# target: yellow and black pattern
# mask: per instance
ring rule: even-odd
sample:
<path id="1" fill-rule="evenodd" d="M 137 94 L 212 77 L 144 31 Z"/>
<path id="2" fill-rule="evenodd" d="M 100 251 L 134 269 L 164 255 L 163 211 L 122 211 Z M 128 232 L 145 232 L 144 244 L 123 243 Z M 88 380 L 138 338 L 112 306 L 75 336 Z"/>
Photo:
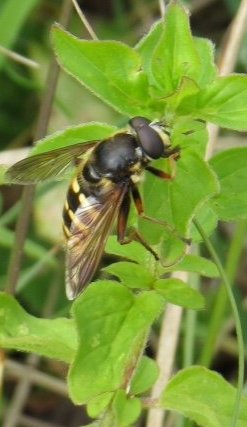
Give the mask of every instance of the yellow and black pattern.
<path id="1" fill-rule="evenodd" d="M 152 122 L 144 117 L 133 117 L 129 122 L 131 129 L 127 131 L 115 133 L 104 140 L 83 142 L 75 145 L 63 147 L 35 155 L 21 161 L 12 166 L 6 173 L 7 179 L 12 182 L 27 184 L 37 183 L 51 178 L 59 180 L 69 172 L 71 168 L 76 168 L 76 173 L 69 187 L 63 211 L 63 229 L 66 241 L 66 267 L 67 295 L 71 300 L 77 296 L 92 278 L 100 262 L 106 241 L 116 218 L 118 218 L 117 231 L 119 242 L 123 244 L 127 223 L 131 192 L 139 215 L 143 212 L 141 200 L 136 185 L 141 181 L 144 169 L 163 179 L 171 179 L 168 174 L 148 165 L 152 160 L 163 158 L 171 158 L 178 161 L 180 151 L 179 147 L 170 147 L 169 134 L 163 123 Z"/>
<path id="2" fill-rule="evenodd" d="M 64 206 L 63 213 L 63 229 L 65 236 L 67 239 L 71 236 L 72 230 L 76 227 L 90 227 L 90 215 L 93 216 L 98 210 L 98 206 L 104 203 L 106 198 L 110 192 L 114 190 L 116 184 L 113 184 L 111 180 L 104 178 L 98 179 L 97 183 L 91 183 L 84 179 L 83 175 L 84 169 L 74 177 L 68 189 L 67 196 Z M 82 215 L 85 210 L 88 215 Z"/>
<path id="3" fill-rule="evenodd" d="M 81 190 L 76 176 L 71 183 L 68 190 L 66 200 L 63 211 L 63 228 L 65 235 L 66 238 L 70 237 L 70 232 L 71 224 L 75 217 L 75 213 L 81 203 L 80 198 Z"/>
<path id="4" fill-rule="evenodd" d="M 64 224 L 65 234 L 67 238 L 66 267 L 67 272 L 66 281 L 67 295 L 69 299 L 73 299 L 93 276 L 98 266 L 101 259 L 106 241 L 118 212 L 125 193 L 128 187 L 117 186 L 114 190 L 107 192 L 101 200 L 97 199 L 93 196 L 85 197 L 84 203 L 79 205 L 75 213 L 70 209 L 67 210 L 65 205 L 65 218 L 67 225 Z M 67 233 L 67 227 L 70 223 L 69 233 Z M 84 193 L 78 193 L 78 199 L 80 194 Z"/>

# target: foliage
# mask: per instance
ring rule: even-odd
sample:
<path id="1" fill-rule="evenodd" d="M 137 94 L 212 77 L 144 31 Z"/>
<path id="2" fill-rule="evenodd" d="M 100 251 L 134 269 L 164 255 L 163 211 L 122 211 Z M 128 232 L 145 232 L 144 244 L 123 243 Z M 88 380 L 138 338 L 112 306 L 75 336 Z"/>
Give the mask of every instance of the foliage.
<path id="1" fill-rule="evenodd" d="M 183 370 L 173 377 L 167 386 L 161 398 L 162 405 L 167 409 L 175 410 L 187 416 L 200 425 L 210 427 L 218 427 L 230 425 L 234 399 L 235 389 L 218 374 L 205 368 L 198 366 L 193 367 Z M 247 416 L 247 399 L 242 397 L 241 404 L 241 409 L 237 426 L 242 427 L 246 426 Z"/>
<path id="2" fill-rule="evenodd" d="M 200 238 L 193 225 L 193 219 L 203 220 L 205 233 L 209 236 L 219 219 L 234 221 L 247 218 L 246 193 L 247 149 L 233 149 L 217 155 L 208 162 L 204 160 L 207 138 L 205 120 L 230 129 L 247 130 L 247 76 L 237 74 L 219 78 L 213 61 L 214 49 L 210 41 L 192 37 L 187 14 L 179 4 L 172 2 L 164 20 L 157 22 L 146 36 L 133 48 L 119 42 L 79 40 L 56 24 L 52 31 L 52 41 L 60 66 L 103 101 L 126 117 L 142 116 L 164 122 L 170 130 L 172 144 L 181 146 L 181 158 L 177 163 L 176 178 L 168 183 L 147 175 L 142 189 L 147 215 L 168 222 L 168 228 L 138 218 L 133 214 L 132 219 L 144 236 L 159 252 L 163 261 L 161 265 L 136 241 L 126 246 L 118 245 L 115 235 L 109 238 L 105 251 L 123 259 L 103 269 L 104 279 L 91 284 L 72 305 L 71 320 L 63 318 L 52 320 L 37 319 L 25 312 L 11 296 L 0 295 L 0 319 L 2 323 L 0 342 L 3 347 L 35 352 L 69 362 L 68 386 L 71 399 L 77 404 L 87 404 L 88 412 L 92 417 L 105 417 L 105 425 L 128 426 L 134 423 L 141 413 L 142 400 L 140 395 L 148 391 L 157 379 L 157 368 L 153 361 L 143 355 L 150 328 L 168 302 L 196 310 L 204 308 L 204 298 L 199 292 L 180 280 L 163 276 L 177 270 L 194 272 L 210 277 L 218 277 L 217 266 L 201 257 L 185 255 L 186 245 L 178 236 L 191 237 L 197 242 Z M 161 407 L 177 411 L 206 427 L 216 427 L 230 423 L 236 391 L 218 375 L 201 367 L 193 367 L 177 374 L 171 381 L 160 398 Z M 99 123 L 89 123 L 82 126 L 72 127 L 46 138 L 33 150 L 33 154 L 51 151 L 57 148 L 112 135 L 117 128 Z M 244 426 L 247 418 L 247 400 L 242 398 L 240 418 L 235 426 Z M 158 160 L 157 166 L 169 171 L 169 162 Z M 109 274 L 116 279 L 109 281 Z M 229 203 L 234 196 L 234 204 Z M 175 228 L 178 234 L 171 232 Z"/>
<path id="3" fill-rule="evenodd" d="M 21 4 L 16 0 L 12 0 L 7 2 L 2 6 L 0 18 L 0 44 L 7 48 L 11 48 L 15 41 L 18 36 L 19 30 L 23 26 L 26 19 L 31 9 L 35 7 L 38 4 L 39 0 L 27 0 Z M 0 67 L 2 67 L 4 60 L 4 56 L 0 56 Z M 15 12 L 18 8 L 18 13 Z"/>

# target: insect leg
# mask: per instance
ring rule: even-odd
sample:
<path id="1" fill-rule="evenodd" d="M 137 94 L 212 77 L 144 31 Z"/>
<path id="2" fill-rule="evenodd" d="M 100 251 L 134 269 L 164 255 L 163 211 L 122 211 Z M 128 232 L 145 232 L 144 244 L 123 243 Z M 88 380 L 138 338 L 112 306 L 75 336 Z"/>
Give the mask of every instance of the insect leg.
<path id="1" fill-rule="evenodd" d="M 168 158 L 168 161 L 170 165 L 171 173 L 168 173 L 158 169 L 152 166 L 146 166 L 145 170 L 147 170 L 154 175 L 157 176 L 162 179 L 167 180 L 171 180 L 175 177 L 176 173 L 176 163 L 177 161 L 180 157 L 180 151 L 179 147 L 175 147 L 174 149 L 170 150 L 166 157 Z"/>
<path id="2" fill-rule="evenodd" d="M 128 191 L 124 197 L 123 201 L 120 208 L 118 219 L 117 232 L 118 236 L 118 240 L 121 245 L 131 243 L 129 242 L 136 241 L 140 243 L 153 255 L 156 260 L 159 260 L 159 258 L 155 251 L 154 251 L 140 234 L 134 227 L 131 231 L 129 235 L 130 236 L 126 236 L 127 221 L 130 207 L 130 196 Z"/>
<path id="3" fill-rule="evenodd" d="M 184 237 L 180 236 L 175 228 L 171 226 L 168 222 L 154 218 L 149 216 L 144 213 L 144 209 L 141 197 L 139 191 L 137 187 L 133 185 L 131 188 L 133 199 L 139 216 L 144 219 L 149 221 L 163 226 L 172 234 L 177 238 L 187 244 L 191 244 L 191 240 Z M 163 172 L 158 170 L 157 170 L 159 172 Z"/>
<path id="4" fill-rule="evenodd" d="M 159 177 L 159 178 L 167 180 L 171 180 L 173 177 L 173 175 L 171 174 L 169 174 L 163 171 L 158 169 L 151 166 L 146 166 L 148 167 L 144 168 L 154 175 Z"/>
<path id="5" fill-rule="evenodd" d="M 146 168 L 145 169 L 154 175 L 164 180 L 171 180 L 175 178 L 176 174 L 176 159 L 175 159 L 172 157 L 168 159 L 168 160 L 170 164 L 171 173 L 166 173 L 168 172 L 163 171 L 152 166 L 146 166 Z"/>
<path id="6" fill-rule="evenodd" d="M 127 226 L 127 222 L 130 208 L 130 196 L 129 192 L 126 192 L 126 193 L 121 204 L 118 217 L 117 230 L 118 240 L 120 244 L 128 243 L 129 242 L 125 242 L 125 235 Z"/>

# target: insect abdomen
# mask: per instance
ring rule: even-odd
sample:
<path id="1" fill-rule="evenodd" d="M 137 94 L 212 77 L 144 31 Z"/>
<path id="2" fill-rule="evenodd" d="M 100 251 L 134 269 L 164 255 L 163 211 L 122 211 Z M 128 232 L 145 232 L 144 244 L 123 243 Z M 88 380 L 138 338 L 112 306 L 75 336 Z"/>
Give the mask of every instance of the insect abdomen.
<path id="1" fill-rule="evenodd" d="M 82 199 L 81 195 L 82 195 L 80 186 L 78 182 L 77 177 L 74 177 L 68 189 L 67 196 L 63 211 L 63 230 L 66 238 L 69 238 L 71 234 L 70 231 L 72 222 L 75 221 L 76 216 L 75 213 L 78 208 L 81 204 Z M 84 197 L 83 195 L 84 199 L 86 199 L 85 195 Z"/>
<path id="2" fill-rule="evenodd" d="M 93 184 L 84 179 L 81 179 L 81 175 L 77 175 L 72 181 L 68 189 L 66 201 L 64 205 L 63 214 L 63 230 L 66 238 L 68 239 L 71 235 L 71 229 L 73 225 L 78 226 L 78 220 L 76 212 L 81 211 L 82 209 L 90 207 L 92 205 L 92 201 L 99 200 L 103 197 L 104 189 L 107 187 L 104 179 L 100 179 L 98 185 Z"/>

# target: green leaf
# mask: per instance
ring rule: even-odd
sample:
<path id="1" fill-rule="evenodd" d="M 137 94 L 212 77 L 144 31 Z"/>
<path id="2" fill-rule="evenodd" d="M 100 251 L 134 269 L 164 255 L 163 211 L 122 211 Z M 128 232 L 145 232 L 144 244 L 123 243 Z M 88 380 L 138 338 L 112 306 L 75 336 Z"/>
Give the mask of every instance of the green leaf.
<path id="1" fill-rule="evenodd" d="M 221 189 L 220 193 L 213 198 L 211 202 L 213 208 L 221 220 L 230 221 L 235 221 L 247 218 L 247 188 L 246 184 L 247 180 L 247 148 L 241 147 L 242 148 L 237 148 L 226 150 L 213 157 L 210 161 L 211 166 L 217 175 L 219 180 Z"/>
<path id="2" fill-rule="evenodd" d="M 167 234 L 167 235 L 163 233 L 163 235 L 159 246 L 160 266 L 165 269 L 169 269 L 170 268 L 174 269 L 177 263 L 178 262 L 182 259 L 185 254 L 186 250 L 186 244 L 184 241 L 180 240 L 175 236 L 174 236 Z"/>
<path id="3" fill-rule="evenodd" d="M 166 221 L 178 231 L 181 236 L 185 236 L 188 230 L 189 223 L 198 207 L 201 206 L 218 191 L 218 184 L 216 176 L 205 161 L 201 159 L 198 155 L 190 150 L 183 150 L 180 159 L 177 163 L 177 170 L 175 178 L 171 181 L 167 182 L 152 176 L 147 173 L 144 188 L 145 213 L 149 216 L 161 220 Z M 154 235 L 155 227 L 147 227 L 147 221 L 141 220 L 142 226 L 141 231 L 145 234 L 145 238 L 150 242 L 155 242 L 158 237 L 159 240 L 163 228 L 159 227 L 159 232 Z M 162 165 L 162 160 L 156 164 Z"/>
<path id="4" fill-rule="evenodd" d="M 143 356 L 138 366 L 134 376 L 131 382 L 131 384 L 130 393 L 135 395 L 144 393 L 152 387 L 158 378 L 159 372 L 158 366 L 157 365 L 155 361 L 146 356 Z"/>
<path id="5" fill-rule="evenodd" d="M 173 377 L 167 386 L 161 397 L 161 405 L 168 410 L 173 410 L 191 419 L 199 425 L 203 427 L 221 427 L 230 425 L 234 406 L 236 393 L 236 389 L 232 386 L 218 374 L 203 367 L 195 366 L 183 370 Z M 247 424 L 247 399 L 242 396 L 240 415 L 235 427 L 245 427 Z"/>
<path id="6" fill-rule="evenodd" d="M 180 105 L 178 109 L 180 114 L 188 114 L 193 116 L 216 124 L 222 127 L 239 130 L 247 130 L 247 76 L 245 75 L 237 74 L 218 78 L 213 82 L 202 90 L 201 90 L 199 94 L 190 98 L 186 98 Z"/>
<path id="7" fill-rule="evenodd" d="M 90 285 L 82 295 L 75 301 L 72 311 L 79 333 L 79 348 L 69 373 L 68 381 L 70 396 L 75 403 L 85 403 L 91 399 L 103 393 L 111 392 L 125 386 L 129 381 L 140 356 L 140 352 L 143 347 L 143 341 L 152 323 L 160 312 L 163 305 L 162 298 L 153 292 L 144 292 L 138 295 L 134 295 L 125 287 L 116 282 L 110 281 L 99 281 Z"/>
<path id="8" fill-rule="evenodd" d="M 196 81 L 198 76 L 199 57 L 190 30 L 189 21 L 188 16 L 184 9 L 178 3 L 172 3 L 167 9 L 165 20 L 163 28 L 163 33 L 155 50 L 152 59 L 152 74 L 162 90 L 162 96 L 173 93 L 180 84 L 182 77 L 188 77 Z"/>
<path id="9" fill-rule="evenodd" d="M 208 203 L 201 206 L 200 205 L 198 209 L 196 209 L 195 215 L 195 219 L 200 222 L 203 226 L 205 233 L 209 236 L 214 231 L 217 226 L 219 218 L 213 206 L 214 197 Z M 195 242 L 200 242 L 202 241 L 202 237 L 195 226 L 193 222 L 191 224 L 190 231 L 190 235 L 194 243 Z"/>
<path id="10" fill-rule="evenodd" d="M 12 296 L 0 292 L 0 347 L 36 353 L 40 355 L 45 356 L 67 362 L 71 362 L 75 354 L 77 346 L 77 339 L 74 321 L 63 318 L 59 318 L 52 320 L 35 318 L 25 311 Z"/>
<path id="11" fill-rule="evenodd" d="M 206 149 L 206 145 L 208 141 L 208 134 L 206 124 L 196 120 L 189 120 L 187 116 L 187 118 L 179 116 L 177 119 L 172 130 L 172 134 L 171 136 L 172 142 L 174 146 L 180 146 L 182 155 L 183 157 L 183 152 L 187 149 L 191 149 L 195 152 L 201 157 L 204 158 L 205 153 Z"/>
<path id="12" fill-rule="evenodd" d="M 34 155 L 69 146 L 72 146 L 79 143 L 91 141 L 96 141 L 104 139 L 110 136 L 119 130 L 117 127 L 108 125 L 103 123 L 92 122 L 76 126 L 69 127 L 64 130 L 55 133 L 46 137 L 38 142 L 32 150 L 31 154 Z"/>
<path id="13" fill-rule="evenodd" d="M 161 279 L 157 280 L 154 284 L 154 289 L 165 298 L 165 300 L 171 303 L 190 309 L 199 310 L 204 308 L 204 299 L 202 295 L 197 290 L 192 288 L 186 283 L 179 279 L 173 278 L 167 279 Z"/>
<path id="14" fill-rule="evenodd" d="M 119 390 L 116 394 L 113 401 L 112 408 L 115 415 L 116 421 L 116 425 L 119 427 L 126 427 L 132 425 L 137 419 L 140 415 L 141 411 L 141 403 L 139 399 L 126 396 L 125 390 Z"/>
<path id="15" fill-rule="evenodd" d="M 165 181 L 153 176 L 147 172 L 143 190 L 145 214 L 152 218 L 168 223 L 168 226 L 158 225 L 142 218 L 139 219 L 139 228 L 140 232 L 148 243 L 152 245 L 160 244 L 159 253 L 164 267 L 168 267 L 175 264 L 185 253 L 186 244 L 180 239 L 189 236 L 189 229 L 191 221 L 197 210 L 205 204 L 218 190 L 218 183 L 215 175 L 206 162 L 199 157 L 196 153 L 191 150 L 182 150 L 181 157 L 177 163 L 176 170 L 176 175 L 174 179 L 170 181 Z M 166 161 L 160 160 L 153 163 L 157 168 L 166 170 Z"/>
<path id="16" fill-rule="evenodd" d="M 162 34 L 163 28 L 164 23 L 163 20 L 158 20 L 151 26 L 147 34 L 144 35 L 137 43 L 135 47 L 136 50 L 141 54 L 142 58 L 148 61 L 154 49 Z"/>
<path id="17" fill-rule="evenodd" d="M 166 97 L 166 101 L 169 109 L 175 111 L 178 107 L 179 105 L 184 99 L 196 94 L 199 92 L 199 86 L 192 79 L 185 76 L 183 77 L 182 77 L 178 87 L 177 87 L 176 91 L 171 94 L 171 95 Z"/>
<path id="18" fill-rule="evenodd" d="M 158 86 L 153 75 L 152 68 L 152 59 L 154 51 L 162 35 L 163 31 L 164 21 L 158 21 L 151 27 L 147 35 L 144 36 L 135 47 L 142 59 L 143 68 L 148 77 L 149 84 Z"/>
<path id="19" fill-rule="evenodd" d="M 214 61 L 214 56 L 215 50 L 214 46 L 210 40 L 203 38 L 194 37 L 194 41 L 196 48 L 198 54 L 200 59 L 200 73 L 198 77 L 197 82 L 200 87 L 204 87 L 208 84 L 210 84 L 216 79 L 217 75 L 217 68 Z"/>
<path id="20" fill-rule="evenodd" d="M 138 264 L 127 262 L 120 262 L 109 265 L 103 269 L 103 270 L 119 278 L 122 283 L 130 288 L 150 289 L 150 287 L 155 279 L 153 275 L 147 270 L 142 266 Z"/>
<path id="21" fill-rule="evenodd" d="M 125 245 L 121 245 L 117 240 L 117 236 L 110 236 L 107 241 L 105 248 L 105 252 L 110 254 L 114 254 L 116 256 L 122 257 L 144 265 L 149 265 L 150 261 L 150 255 L 148 251 L 139 243 L 134 241 L 130 243 Z"/>
<path id="22" fill-rule="evenodd" d="M 92 418 L 98 418 L 106 409 L 110 403 L 114 395 L 114 393 L 112 392 L 108 392 L 97 396 L 89 401 L 87 405 L 87 411 L 88 415 Z"/>
<path id="23" fill-rule="evenodd" d="M 169 189 L 169 198 L 172 214 L 173 222 L 177 230 L 182 234 L 186 233 L 188 225 L 194 214 L 197 208 L 210 199 L 214 194 L 218 192 L 218 183 L 216 176 L 205 161 L 204 161 L 193 152 L 188 150 L 189 151 L 183 153 L 179 162 L 177 170 L 177 174 Z"/>
<path id="24" fill-rule="evenodd" d="M 218 270 L 216 266 L 212 261 L 200 256 L 192 255 L 187 255 L 183 258 L 184 259 L 177 264 L 176 265 L 176 270 L 179 271 L 183 271 L 194 272 L 206 277 L 214 278 L 219 276 L 219 274 Z"/>
<path id="25" fill-rule="evenodd" d="M 96 41 L 80 40 L 63 30 L 58 26 L 54 26 L 52 32 L 52 37 L 54 48 L 60 64 L 66 71 L 74 77 L 88 89 L 105 102 L 118 111 L 129 116 L 137 116 L 139 115 L 150 116 L 150 111 L 147 105 L 149 101 L 148 92 L 148 85 L 146 77 L 141 68 L 141 59 L 139 55 L 135 50 L 124 44 L 116 41 Z"/>

